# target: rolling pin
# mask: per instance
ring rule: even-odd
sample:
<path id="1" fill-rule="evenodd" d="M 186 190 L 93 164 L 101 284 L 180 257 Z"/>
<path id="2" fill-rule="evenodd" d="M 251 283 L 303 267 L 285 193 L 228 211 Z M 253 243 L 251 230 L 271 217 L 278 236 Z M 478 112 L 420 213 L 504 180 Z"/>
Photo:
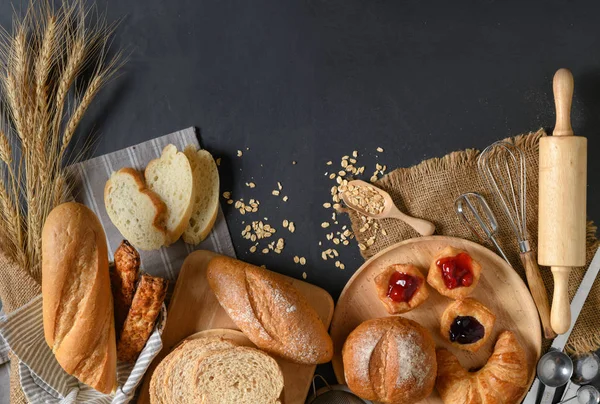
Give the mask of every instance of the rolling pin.
<path id="1" fill-rule="evenodd" d="M 570 114 L 574 86 L 572 73 L 566 69 L 559 69 L 553 78 L 553 87 L 556 110 L 556 124 L 552 136 L 542 137 L 539 143 L 539 205 L 538 228 L 538 264 L 551 267 L 554 280 L 554 290 L 551 311 L 551 325 L 554 331 L 559 334 L 565 333 L 570 328 L 571 318 L 568 290 L 569 275 L 572 267 L 584 266 L 586 261 L 586 195 L 587 173 L 587 138 L 575 136 L 571 127 Z"/>

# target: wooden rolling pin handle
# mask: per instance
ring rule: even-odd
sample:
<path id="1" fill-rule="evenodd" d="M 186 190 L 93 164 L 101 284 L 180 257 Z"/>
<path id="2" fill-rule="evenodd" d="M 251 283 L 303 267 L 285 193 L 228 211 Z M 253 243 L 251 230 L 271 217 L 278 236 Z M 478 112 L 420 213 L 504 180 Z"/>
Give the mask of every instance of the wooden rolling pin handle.
<path id="1" fill-rule="evenodd" d="M 549 301 L 545 286 L 543 282 L 537 262 L 535 253 L 532 251 L 531 251 L 520 254 L 521 261 L 525 269 L 529 288 L 538 311 L 542 325 L 545 338 L 550 339 L 554 338 L 556 334 L 553 329 L 551 322 L 551 314 Z"/>
<path id="2" fill-rule="evenodd" d="M 435 225 L 427 220 L 412 217 L 402 212 L 396 208 L 389 212 L 389 216 L 403 221 L 410 226 L 422 236 L 428 236 L 432 235 L 435 231 Z"/>
<path id="3" fill-rule="evenodd" d="M 553 330 L 559 334 L 567 332 L 571 324 L 571 319 L 570 304 L 568 294 L 568 284 L 571 267 L 563 267 L 553 266 L 551 268 L 554 280 L 554 290 L 551 314 L 551 322 Z"/>
<path id="4" fill-rule="evenodd" d="M 568 69 L 562 68 L 555 73 L 553 81 L 553 89 L 555 101 L 556 113 L 556 124 L 553 132 L 553 136 L 573 136 L 573 130 L 571 124 L 571 108 L 574 89 L 574 82 L 572 73 Z"/>

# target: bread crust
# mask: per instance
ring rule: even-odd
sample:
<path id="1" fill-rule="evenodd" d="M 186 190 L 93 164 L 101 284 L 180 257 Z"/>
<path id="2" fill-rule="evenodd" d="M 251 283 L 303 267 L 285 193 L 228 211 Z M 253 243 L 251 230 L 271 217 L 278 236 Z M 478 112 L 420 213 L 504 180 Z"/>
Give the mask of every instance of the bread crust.
<path id="1" fill-rule="evenodd" d="M 441 294 L 455 300 L 463 299 L 469 295 L 474 290 L 478 283 L 480 276 L 482 267 L 476 260 L 472 259 L 472 267 L 473 281 L 471 285 L 467 287 L 462 286 L 451 289 L 447 288 L 442 277 L 441 270 L 437 265 L 438 260 L 445 257 L 454 257 L 461 253 L 465 253 L 469 255 L 466 251 L 449 246 L 447 246 L 436 255 L 432 261 L 429 270 L 427 278 L 428 283 Z"/>
<path id="2" fill-rule="evenodd" d="M 114 265 L 111 272 L 111 286 L 114 300 L 115 324 L 117 338 L 119 338 L 124 323 L 132 303 L 135 291 L 135 288 L 139 273 L 140 263 L 140 256 L 136 249 L 126 240 L 123 240 L 115 252 L 114 257 Z"/>
<path id="3" fill-rule="evenodd" d="M 160 312 L 160 308 L 166 296 L 168 281 L 158 277 L 153 277 L 149 275 L 142 275 L 138 286 L 134 296 L 132 304 L 124 324 L 123 329 L 117 347 L 117 355 L 119 360 L 126 362 L 134 362 L 145 345 L 154 327 L 154 324 Z"/>
<path id="4" fill-rule="evenodd" d="M 494 352 L 484 367 L 476 372 L 470 372 L 462 367 L 456 357 L 451 353 L 444 349 L 437 350 L 438 374 L 436 382 L 436 387 L 442 399 L 445 404 L 463 404 L 514 403 L 519 402 L 529 386 L 529 366 L 525 352 L 514 334 L 509 331 L 504 331 L 499 337 L 494 348 Z"/>
<path id="5" fill-rule="evenodd" d="M 496 317 L 488 308 L 478 301 L 472 298 L 468 298 L 461 301 L 456 301 L 450 304 L 443 313 L 441 319 L 441 336 L 456 347 L 460 349 L 472 352 L 477 352 L 489 339 L 495 323 Z M 479 340 L 474 343 L 468 344 L 462 344 L 450 340 L 450 328 L 454 320 L 457 316 L 469 316 L 475 318 L 484 328 L 484 336 Z"/>
<path id="6" fill-rule="evenodd" d="M 400 403 L 407 404 L 419 402 L 429 396 L 434 388 L 437 369 L 434 340 L 427 330 L 414 321 L 397 316 L 366 320 L 350 333 L 342 349 L 342 356 L 346 383 L 353 392 L 364 399 L 386 403 Z"/>
<path id="7" fill-rule="evenodd" d="M 85 206 L 74 202 L 69 202 L 60 205 L 51 211 L 44 225 L 42 236 L 42 286 L 44 335 L 58 362 L 64 370 L 86 384 L 105 394 L 115 391 L 117 385 L 116 374 L 116 350 L 113 305 L 108 266 L 108 253 L 105 234 L 101 224 L 95 214 Z"/>
<path id="8" fill-rule="evenodd" d="M 209 284 L 221 305 L 240 329 L 255 345 L 264 350 L 301 364 L 317 364 L 329 362 L 333 354 L 333 343 L 322 321 L 303 296 L 281 275 L 228 257 L 215 257 L 209 262 L 207 275 Z"/>
<path id="9" fill-rule="evenodd" d="M 398 314 L 407 312 L 417 307 L 424 302 L 428 298 L 429 294 L 424 276 L 422 274 L 417 267 L 411 264 L 395 264 L 388 267 L 374 278 L 374 282 L 379 298 L 386 308 L 389 314 Z M 421 284 L 412 297 L 408 302 L 398 302 L 391 299 L 388 295 L 389 282 L 391 275 L 396 272 L 406 273 L 421 280 Z"/>

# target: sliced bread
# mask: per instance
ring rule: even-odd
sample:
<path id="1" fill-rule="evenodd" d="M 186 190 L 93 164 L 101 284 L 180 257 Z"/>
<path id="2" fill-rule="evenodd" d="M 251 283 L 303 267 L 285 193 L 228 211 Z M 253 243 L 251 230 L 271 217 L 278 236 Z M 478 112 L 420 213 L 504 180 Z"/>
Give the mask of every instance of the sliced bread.
<path id="1" fill-rule="evenodd" d="M 150 162 L 145 169 L 145 177 L 148 188 L 154 192 L 163 200 L 167 207 L 166 227 L 167 231 L 167 238 L 166 245 L 173 243 L 181 236 L 187 227 L 193 210 L 195 193 L 192 171 L 188 158 L 182 152 L 178 152 L 175 146 L 170 144 L 163 149 L 161 157 Z"/>
<path id="2" fill-rule="evenodd" d="M 189 145 L 185 148 L 184 153 L 191 165 L 196 193 L 192 215 L 189 221 L 189 225 L 183 235 L 183 240 L 187 243 L 196 245 L 203 241 L 209 234 L 216 220 L 219 206 L 219 175 L 216 163 L 212 155 L 207 150 L 196 150 L 196 146 Z"/>
<path id="3" fill-rule="evenodd" d="M 170 367 L 172 362 L 181 355 L 182 351 L 184 348 L 184 343 L 169 353 L 158 365 L 154 370 L 151 377 L 149 389 L 150 404 L 164 404 L 171 403 L 170 397 L 167 393 L 165 386 L 165 382 L 169 374 Z"/>
<path id="4" fill-rule="evenodd" d="M 267 404 L 274 404 L 278 401 L 283 389 L 284 383 L 283 375 L 276 361 L 267 354 L 257 349 L 246 347 L 237 347 L 232 349 L 214 352 L 206 356 L 199 363 L 195 372 L 195 398 L 184 402 L 186 403 L 221 404 L 225 403 L 248 404 L 262 403 Z"/>
<path id="5" fill-rule="evenodd" d="M 126 239 L 134 246 L 142 250 L 152 250 L 160 248 L 165 242 L 167 237 L 165 223 L 167 209 L 160 197 L 146 187 L 142 174 L 132 168 L 123 168 L 112 174 L 105 186 L 104 193 L 105 208 L 112 222 Z"/>

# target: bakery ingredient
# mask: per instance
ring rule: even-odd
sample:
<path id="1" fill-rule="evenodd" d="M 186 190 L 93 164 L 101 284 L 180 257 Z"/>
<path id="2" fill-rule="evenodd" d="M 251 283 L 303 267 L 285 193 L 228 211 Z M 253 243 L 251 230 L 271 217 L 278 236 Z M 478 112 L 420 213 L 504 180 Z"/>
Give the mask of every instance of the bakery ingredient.
<path id="1" fill-rule="evenodd" d="M 418 268 L 410 264 L 395 264 L 388 267 L 373 279 L 375 284 L 379 298 L 385 306 L 389 314 L 398 314 L 410 311 L 424 302 L 429 296 L 424 277 L 421 273 Z"/>
<path id="2" fill-rule="evenodd" d="M 191 166 L 189 160 L 183 152 L 179 152 L 174 145 L 168 144 L 163 150 L 160 158 L 150 161 L 144 172 L 147 187 L 158 195 L 168 208 L 165 224 L 167 231 L 167 238 L 165 246 L 175 242 L 184 232 L 188 226 L 194 207 L 196 192 Z"/>
<path id="3" fill-rule="evenodd" d="M 478 159 L 478 166 L 480 173 L 486 180 L 489 190 L 496 200 L 496 205 L 502 209 L 516 237 L 520 253 L 520 258 L 525 271 L 528 285 L 539 313 L 546 338 L 553 338 L 555 334 L 550 324 L 550 311 L 546 289 L 542 279 L 536 259 L 535 251 L 531 248 L 527 226 L 527 184 L 526 159 L 523 151 L 512 142 L 498 141 L 487 147 L 480 155 Z"/>
<path id="4" fill-rule="evenodd" d="M 437 367 L 435 353 L 435 343 L 427 330 L 414 321 L 397 316 L 367 320 L 351 332 L 343 346 L 342 353 L 346 383 L 352 392 L 365 399 L 385 403 L 402 403 L 407 404 L 416 403 L 428 397 L 434 388 Z"/>
<path id="5" fill-rule="evenodd" d="M 114 254 L 114 265 L 110 271 L 111 285 L 113 295 L 115 319 L 115 326 L 117 338 L 120 336 L 122 328 L 132 303 L 139 273 L 140 263 L 140 258 L 139 254 L 131 244 L 124 239 Z"/>
<path id="6" fill-rule="evenodd" d="M 150 400 L 151 404 L 174 403 L 196 403 L 215 404 L 228 403 L 253 404 L 258 403 L 275 404 L 279 398 L 283 389 L 283 376 L 277 362 L 265 353 L 253 348 L 239 347 L 231 341 L 216 337 L 209 337 L 190 340 L 186 340 L 162 360 L 154 372 L 150 384 Z"/>
<path id="7" fill-rule="evenodd" d="M 489 309 L 477 300 L 470 298 L 453 302 L 446 309 L 443 313 L 441 319 L 441 336 L 457 348 L 473 352 L 477 351 L 484 345 L 491 335 L 496 317 Z"/>
<path id="8" fill-rule="evenodd" d="M 436 387 L 442 399 L 445 404 L 464 404 L 467 396 L 472 404 L 499 403 L 519 403 L 529 384 L 529 367 L 524 350 L 513 333 L 505 330 L 498 338 L 492 355 L 484 367 L 475 372 L 471 372 L 461 366 L 457 358 L 451 353 L 444 349 L 437 350 L 437 356 L 438 374 L 436 382 Z"/>
<path id="9" fill-rule="evenodd" d="M 475 260 L 465 251 L 449 246 L 438 253 L 434 258 L 430 266 L 427 278 L 427 282 L 441 294 L 454 299 L 461 299 L 469 295 L 475 288 L 479 280 L 481 269 L 481 265 Z"/>
<path id="10" fill-rule="evenodd" d="M 167 237 L 165 223 L 167 208 L 159 196 L 146 187 L 143 176 L 137 171 L 131 168 L 122 168 L 111 175 L 105 186 L 104 195 L 105 207 L 112 222 L 126 239 L 137 248 L 144 250 L 156 250 L 166 243 Z"/>
<path id="11" fill-rule="evenodd" d="M 134 362 L 144 347 L 153 329 L 161 308 L 166 296 L 168 281 L 164 279 L 147 275 L 142 275 L 133 299 L 131 307 L 124 323 L 117 347 L 117 354 L 118 360 L 126 362 Z"/>
<path id="12" fill-rule="evenodd" d="M 184 153 L 190 164 L 192 171 L 195 192 L 194 204 L 188 226 L 183 234 L 183 240 L 187 243 L 197 245 L 206 238 L 212 229 L 215 222 L 219 208 L 219 174 L 215 161 L 210 153 L 204 149 L 196 150 L 196 146 L 189 145 L 185 148 Z"/>
<path id="13" fill-rule="evenodd" d="M 44 225 L 42 236 L 42 287 L 44 335 L 58 362 L 64 370 L 84 383 L 105 394 L 115 391 L 117 385 L 116 374 L 116 349 L 113 305 L 109 275 L 106 237 L 100 222 L 93 212 L 83 205 L 71 201 L 58 206 L 51 211 Z"/>
<path id="14" fill-rule="evenodd" d="M 554 279 L 554 290 L 551 314 L 551 324 L 554 331 L 560 334 L 567 332 L 571 324 L 571 313 L 569 306 L 568 282 L 571 268 L 584 266 L 586 262 L 586 197 L 587 175 L 587 138 L 574 135 L 571 125 L 570 116 L 574 86 L 573 77 L 568 69 L 559 69 L 554 76 L 553 86 L 556 109 L 556 123 L 553 135 L 541 138 L 539 144 L 539 204 L 538 227 L 539 252 L 538 257 L 540 265 L 550 266 Z"/>
<path id="15" fill-rule="evenodd" d="M 318 364 L 330 361 L 333 354 L 332 340 L 318 315 L 301 294 L 281 275 L 228 257 L 215 257 L 208 264 L 207 276 L 209 284 L 221 305 L 244 334 L 258 347 L 268 352 L 273 353 L 300 364 Z"/>

